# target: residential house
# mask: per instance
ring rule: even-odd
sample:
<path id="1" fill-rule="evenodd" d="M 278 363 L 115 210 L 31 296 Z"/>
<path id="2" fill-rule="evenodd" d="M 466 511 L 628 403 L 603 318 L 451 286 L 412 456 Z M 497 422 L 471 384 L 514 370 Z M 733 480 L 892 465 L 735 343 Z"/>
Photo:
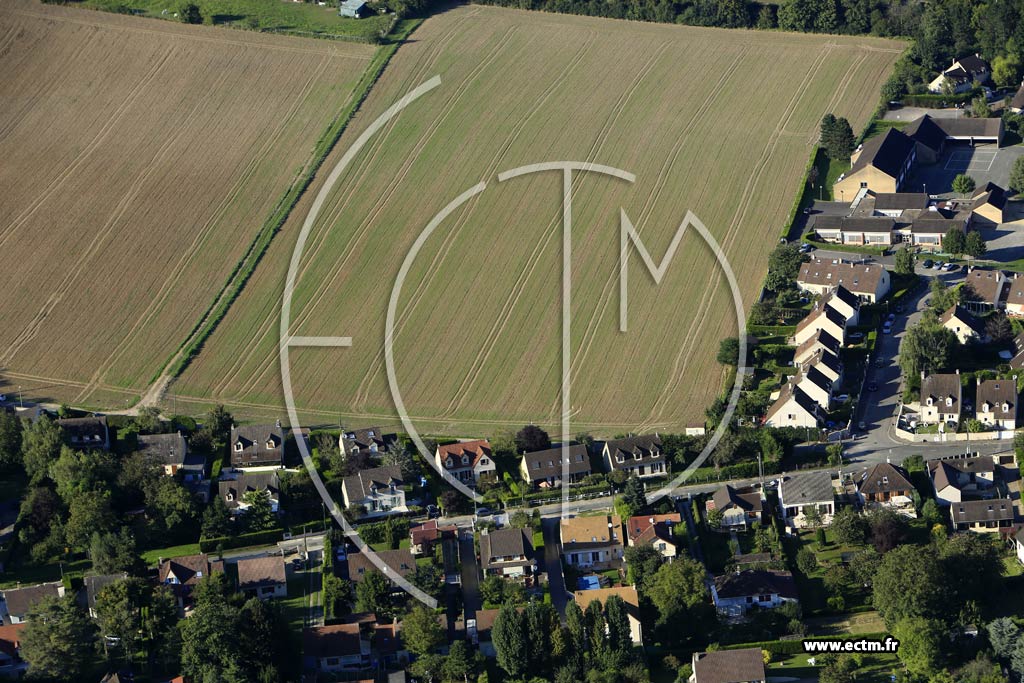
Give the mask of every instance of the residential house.
<path id="1" fill-rule="evenodd" d="M 57 419 L 57 422 L 61 429 L 64 437 L 65 443 L 72 448 L 81 449 L 109 450 L 111 445 L 106 415 L 90 417 Z"/>
<path id="2" fill-rule="evenodd" d="M 397 549 L 380 551 L 375 553 L 384 566 L 383 570 L 364 552 L 349 553 L 347 557 L 347 578 L 358 583 L 362 581 L 368 571 L 379 571 L 391 578 L 397 575 L 408 578 L 416 571 L 416 561 L 410 549 Z"/>
<path id="3" fill-rule="evenodd" d="M 1005 305 L 1006 315 L 1013 317 L 1024 317 L 1024 278 L 1014 277 L 1010 282 Z M 1014 340 L 1017 354 L 1019 355 L 1024 348 L 1018 343 L 1018 339 L 1024 335 L 1024 333 Z"/>
<path id="4" fill-rule="evenodd" d="M 820 331 L 797 348 L 794 355 L 794 364 L 801 367 L 806 363 L 816 354 L 821 351 L 827 351 L 838 357 L 842 345 L 841 341 L 824 331 Z"/>
<path id="5" fill-rule="evenodd" d="M 862 505 L 866 508 L 890 508 L 916 518 L 913 499 L 914 487 L 910 480 L 907 472 L 902 468 L 886 462 L 875 464 L 864 472 L 857 484 L 859 497 Z"/>
<path id="6" fill-rule="evenodd" d="M 345 672 L 353 672 L 371 668 L 371 649 L 369 639 L 364 637 L 359 623 L 344 623 L 327 626 L 306 628 L 303 635 L 303 660 L 305 669 L 324 673 Z"/>
<path id="7" fill-rule="evenodd" d="M 480 653 L 489 658 L 495 658 L 497 653 L 493 645 L 491 636 L 494 624 L 499 613 L 500 609 L 482 609 L 476 611 L 475 618 L 467 621 L 467 636 L 471 642 L 477 646 Z"/>
<path id="8" fill-rule="evenodd" d="M 597 515 L 593 516 L 563 518 L 560 523 L 560 538 L 562 545 L 562 554 L 567 564 L 577 568 L 591 568 L 600 569 L 620 566 L 624 552 L 621 531 L 621 518 L 616 515 Z"/>
<path id="9" fill-rule="evenodd" d="M 419 524 L 411 525 L 409 529 L 410 539 L 410 550 L 415 555 L 427 555 L 433 552 L 434 545 L 439 541 L 450 538 L 457 539 L 458 529 L 455 525 L 441 526 L 435 518 Z"/>
<path id="10" fill-rule="evenodd" d="M 894 128 L 889 128 L 883 133 L 867 140 L 855 150 L 851 156 L 851 169 L 839 177 L 833 186 L 833 196 L 839 196 L 841 201 L 851 201 L 861 192 L 871 191 L 886 193 L 901 192 L 916 160 L 916 146 L 913 140 L 902 132 Z"/>
<path id="11" fill-rule="evenodd" d="M 722 650 L 693 654 L 691 664 L 692 673 L 688 679 L 689 683 L 766 683 L 767 677 L 762 650 L 758 648 L 743 648 L 745 649 Z"/>
<path id="12" fill-rule="evenodd" d="M 253 557 L 241 559 L 237 562 L 238 590 L 247 598 L 256 597 L 262 600 L 274 598 L 283 598 L 287 596 L 287 587 L 286 570 L 284 560 L 280 555 L 267 555 L 260 557 Z"/>
<path id="13" fill-rule="evenodd" d="M 1015 551 L 1018 561 L 1022 564 L 1024 564 L 1024 525 L 1014 534 L 1014 541 Z M 1022 86 L 1022 90 L 1024 90 L 1024 86 Z"/>
<path id="14" fill-rule="evenodd" d="M 523 454 L 520 463 L 520 473 L 524 481 L 541 488 L 560 487 L 563 481 L 563 475 L 567 474 L 567 483 L 576 484 L 592 473 L 588 451 L 584 444 L 569 446 L 567 453 L 563 454 L 563 449 L 559 447 Z"/>
<path id="15" fill-rule="evenodd" d="M 841 285 L 863 301 L 874 303 L 884 298 L 891 288 L 890 273 L 879 264 L 860 264 L 814 259 L 803 264 L 797 279 L 797 284 L 800 289 L 822 296 Z"/>
<path id="16" fill-rule="evenodd" d="M 779 396 L 768 410 L 766 414 L 764 424 L 770 427 L 799 427 L 809 429 L 817 429 L 821 421 L 819 404 L 811 398 L 801 389 L 792 383 L 786 383 L 783 387 Z"/>
<path id="17" fill-rule="evenodd" d="M 755 522 L 761 522 L 765 511 L 763 498 L 761 493 L 749 487 L 739 489 L 727 484 L 716 491 L 706 504 L 706 510 L 720 512 L 722 516 L 720 530 L 746 530 Z"/>
<path id="18" fill-rule="evenodd" d="M 1015 381 L 1011 379 L 994 379 L 982 380 L 978 379 L 976 401 L 976 418 L 991 429 L 1013 431 L 1016 427 L 1016 402 L 1018 398 Z"/>
<path id="19" fill-rule="evenodd" d="M 789 526 L 795 529 L 805 528 L 813 522 L 813 516 L 816 512 L 821 524 L 827 527 L 835 512 L 835 489 L 829 471 L 813 471 L 799 473 L 782 477 L 779 489 L 779 501 L 783 521 Z M 808 515 L 812 515 L 812 519 L 808 520 Z"/>
<path id="20" fill-rule="evenodd" d="M 199 582 L 215 573 L 220 573 L 224 571 L 224 562 L 220 560 L 211 562 L 205 553 L 159 560 L 158 569 L 158 582 L 172 587 L 180 609 L 187 609 L 191 603 L 191 591 Z"/>
<path id="21" fill-rule="evenodd" d="M 941 325 L 954 333 L 961 344 L 966 344 L 972 341 L 982 341 L 986 337 L 984 326 L 975 316 L 958 305 L 954 304 L 940 316 L 938 320 Z"/>
<path id="22" fill-rule="evenodd" d="M 838 285 L 827 294 L 822 297 L 820 303 L 828 305 L 840 313 L 845 318 L 847 326 L 855 326 L 859 324 L 859 315 L 861 302 L 859 297 L 842 285 Z"/>
<path id="23" fill-rule="evenodd" d="M 752 569 L 733 572 L 716 577 L 711 586 L 713 603 L 720 614 L 727 616 L 741 616 L 753 608 L 772 609 L 785 603 L 798 601 L 798 595 L 794 578 L 789 571 Z"/>
<path id="24" fill-rule="evenodd" d="M 21 632 L 26 626 L 22 623 L 13 625 L 0 625 L 0 678 L 16 678 L 29 666 L 21 658 L 20 654 L 21 642 Z"/>
<path id="25" fill-rule="evenodd" d="M 681 528 L 682 521 L 680 513 L 669 513 L 635 516 L 628 519 L 626 526 L 626 532 L 629 546 L 638 546 L 651 545 L 660 552 L 663 557 L 670 559 L 678 555 L 685 540 L 676 535 L 676 529 Z"/>
<path id="26" fill-rule="evenodd" d="M 401 625 L 397 618 L 391 621 L 375 620 L 372 624 L 371 655 L 374 659 L 374 663 L 386 669 L 396 669 L 404 667 L 409 663 L 410 655 L 403 642 L 401 635 Z M 404 683 L 405 679 L 403 674 L 402 682 Z"/>
<path id="27" fill-rule="evenodd" d="M 285 441 L 284 432 L 279 419 L 274 425 L 254 425 L 238 426 L 232 425 L 230 438 L 231 458 L 231 466 L 238 468 L 273 466 L 278 467 L 282 466 L 284 459 L 284 447 Z"/>
<path id="28" fill-rule="evenodd" d="M 529 529 L 507 528 L 482 533 L 480 537 L 480 557 L 484 576 L 494 575 L 519 579 L 533 576 L 537 569 L 537 561 L 534 555 L 534 549 Z"/>
<path id="29" fill-rule="evenodd" d="M 98 615 L 96 608 L 99 594 L 107 587 L 116 582 L 127 578 L 127 573 L 121 571 L 121 573 L 102 575 L 93 575 L 84 577 L 83 583 L 87 610 L 90 616 L 95 619 Z"/>
<path id="30" fill-rule="evenodd" d="M 397 443 L 397 435 L 393 433 L 386 435 L 380 427 L 371 427 L 363 429 L 343 431 L 339 437 L 339 447 L 342 453 L 353 455 L 363 453 L 372 456 L 382 455 L 391 447 Z"/>
<path id="31" fill-rule="evenodd" d="M 491 454 L 491 444 L 486 440 L 471 440 L 438 446 L 435 455 L 435 461 L 438 468 L 442 471 L 446 472 L 462 483 L 468 485 L 475 485 L 483 477 L 490 478 L 496 476 L 496 467 Z"/>
<path id="32" fill-rule="evenodd" d="M 397 464 L 359 471 L 355 474 L 344 478 L 342 485 L 343 500 L 346 508 L 358 505 L 365 507 L 367 517 L 407 512 L 405 489 L 401 469 Z"/>
<path id="33" fill-rule="evenodd" d="M 1011 369 L 1016 370 L 1024 369 L 1024 332 L 1015 337 L 1013 341 L 1015 353 L 1009 363 Z"/>
<path id="34" fill-rule="evenodd" d="M 665 475 L 668 470 L 660 436 L 656 433 L 644 435 L 631 435 L 625 438 L 609 440 L 605 442 L 602 451 L 602 459 L 607 472 L 623 471 L 632 476 L 647 477 Z"/>
<path id="35" fill-rule="evenodd" d="M 968 308 L 978 311 L 986 311 L 996 309 L 1002 306 L 1004 288 L 1009 288 L 1009 282 L 1001 271 L 978 268 L 971 269 L 965 279 L 965 287 L 969 286 L 972 294 L 965 303 Z"/>
<path id="36" fill-rule="evenodd" d="M 831 306 L 818 302 L 807 316 L 802 319 L 797 326 L 793 338 L 795 345 L 800 346 L 819 332 L 823 330 L 838 340 L 845 340 L 846 318 Z"/>
<path id="37" fill-rule="evenodd" d="M 837 386 L 841 383 L 843 375 L 843 370 L 841 362 L 838 355 L 823 347 L 819 349 L 802 363 L 794 363 L 802 372 L 812 367 L 816 368 L 820 372 L 832 383 L 833 387 Z"/>
<path id="38" fill-rule="evenodd" d="M 574 599 L 584 613 L 590 604 L 596 601 L 603 606 L 610 596 L 619 596 L 625 605 L 630 629 L 631 640 L 635 646 L 643 646 L 641 623 L 639 617 L 639 598 L 635 587 L 629 586 L 574 591 Z"/>
<path id="39" fill-rule="evenodd" d="M 202 455 L 189 453 L 186 439 L 182 433 L 179 431 L 171 434 L 137 435 L 137 450 L 160 467 L 166 476 L 174 476 L 181 472 L 181 481 L 186 488 L 206 502 L 209 497 L 209 485 L 206 480 L 206 458 Z"/>
<path id="40" fill-rule="evenodd" d="M 1013 526 L 1015 515 L 1015 507 L 1011 499 L 993 499 L 991 500 L 969 500 L 951 503 L 950 510 L 951 524 L 954 531 L 972 531 L 982 533 L 996 533 Z"/>
<path id="41" fill-rule="evenodd" d="M 806 370 L 802 370 L 790 379 L 790 383 L 798 389 L 802 391 L 810 398 L 817 403 L 822 410 L 827 411 L 831 404 L 833 384 L 823 372 L 813 365 Z"/>
<path id="42" fill-rule="evenodd" d="M 928 470 L 936 495 L 937 504 L 947 506 L 962 501 L 966 498 L 983 498 L 992 497 L 995 484 L 995 462 L 990 456 L 975 456 L 928 461 Z"/>
<path id="43" fill-rule="evenodd" d="M 994 183 L 988 182 L 973 192 L 971 209 L 972 215 L 972 225 L 979 227 L 994 227 L 1005 222 L 1006 191 Z"/>
<path id="44" fill-rule="evenodd" d="M 961 416 L 962 406 L 962 389 L 959 370 L 954 373 L 934 373 L 926 376 L 923 370 L 921 374 L 920 403 L 920 409 L 919 421 L 924 424 L 948 424 L 957 425 Z"/>
<path id="45" fill-rule="evenodd" d="M 0 623 L 7 625 L 14 625 L 25 623 L 28 619 L 28 613 L 34 605 L 45 598 L 56 597 L 65 597 L 65 588 L 62 582 L 46 583 L 9 589 L 0 591 Z"/>
<path id="46" fill-rule="evenodd" d="M 956 59 L 937 77 L 930 82 L 928 86 L 929 92 L 940 94 L 951 92 L 959 94 L 971 90 L 975 83 L 985 84 L 989 79 L 991 74 L 988 63 L 977 54 Z"/>
<path id="47" fill-rule="evenodd" d="M 218 482 L 218 493 L 224 501 L 229 510 L 234 514 L 244 513 L 249 507 L 247 500 L 248 495 L 257 492 L 266 492 L 269 496 L 272 511 L 276 513 L 280 512 L 280 479 L 277 471 L 250 472 L 242 471 L 235 473 L 234 479 L 223 479 Z"/>

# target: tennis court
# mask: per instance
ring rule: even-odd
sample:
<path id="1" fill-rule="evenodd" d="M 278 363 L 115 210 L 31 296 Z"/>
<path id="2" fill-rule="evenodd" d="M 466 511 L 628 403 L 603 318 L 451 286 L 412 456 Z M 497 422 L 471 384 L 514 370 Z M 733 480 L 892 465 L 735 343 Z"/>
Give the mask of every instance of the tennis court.
<path id="1" fill-rule="evenodd" d="M 978 172 L 987 173 L 991 168 L 996 158 L 997 152 L 993 150 L 963 149 L 955 149 L 949 156 L 943 170 L 961 172 Z"/>

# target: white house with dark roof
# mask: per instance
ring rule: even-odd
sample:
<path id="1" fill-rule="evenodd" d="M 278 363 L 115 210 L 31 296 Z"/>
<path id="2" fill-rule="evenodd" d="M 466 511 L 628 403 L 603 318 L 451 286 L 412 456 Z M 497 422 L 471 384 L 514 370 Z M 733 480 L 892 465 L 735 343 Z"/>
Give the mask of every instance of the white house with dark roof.
<path id="1" fill-rule="evenodd" d="M 765 416 L 765 426 L 772 427 L 797 427 L 809 429 L 817 429 L 821 422 L 819 404 L 798 387 L 788 381 L 783 387 L 779 396 L 769 408 Z"/>
<path id="2" fill-rule="evenodd" d="M 628 474 L 640 477 L 660 476 L 668 472 L 660 436 L 656 433 L 645 435 L 629 436 L 625 438 L 609 440 L 605 442 L 602 451 L 602 460 L 607 471 L 624 471 Z"/>
<path id="3" fill-rule="evenodd" d="M 755 522 L 762 521 L 764 510 L 764 500 L 760 492 L 750 488 L 738 489 L 727 484 L 715 492 L 710 500 L 705 503 L 708 511 L 714 510 L 722 513 L 721 529 L 726 530 L 746 530 Z"/>
<path id="4" fill-rule="evenodd" d="M 272 511 L 276 513 L 280 511 L 280 479 L 276 471 L 254 472 L 240 471 L 235 474 L 234 478 L 224 478 L 218 481 L 218 493 L 221 497 L 230 511 L 234 514 L 244 513 L 250 507 L 246 501 L 247 494 L 255 492 L 264 492 L 268 494 Z"/>
<path id="5" fill-rule="evenodd" d="M 346 508 L 356 505 L 364 506 L 368 517 L 408 512 L 401 468 L 395 465 L 362 470 L 343 479 L 342 488 L 343 499 Z"/>
<path id="6" fill-rule="evenodd" d="M 927 375 L 922 371 L 921 375 L 920 404 L 919 421 L 924 424 L 949 424 L 956 425 L 960 420 L 962 408 L 962 387 L 958 369 L 955 373 L 935 373 Z"/>
<path id="7" fill-rule="evenodd" d="M 827 303 L 818 302 L 807 316 L 800 321 L 796 328 L 793 338 L 795 345 L 800 346 L 821 331 L 825 331 L 833 337 L 839 340 L 845 339 L 846 317 Z"/>
<path id="8" fill-rule="evenodd" d="M 393 433 L 387 434 L 379 427 L 370 427 L 368 428 L 343 431 L 339 437 L 339 447 L 342 453 L 353 455 L 359 453 L 363 453 L 373 456 L 381 455 L 397 442 L 397 435 Z"/>
<path id="9" fill-rule="evenodd" d="M 1015 380 L 1009 379 L 990 379 L 984 380 L 978 379 L 976 397 L 976 418 L 991 429 L 1013 432 L 1016 428 L 1017 415 L 1016 404 L 1018 397 Z"/>
<path id="10" fill-rule="evenodd" d="M 823 297 L 822 301 L 836 310 L 846 319 L 847 326 L 855 326 L 859 324 L 860 301 L 859 297 L 842 285 L 837 285 L 830 293 Z"/>
<path id="11" fill-rule="evenodd" d="M 232 425 L 230 439 L 231 465 L 236 468 L 278 466 L 283 465 L 285 437 L 281 423 L 279 419 L 274 425 L 248 425 L 238 426 Z"/>
<path id="12" fill-rule="evenodd" d="M 567 483 L 571 484 L 578 483 L 592 473 L 587 447 L 582 444 L 569 446 L 565 454 L 561 446 L 523 454 L 520 460 L 520 474 L 525 482 L 544 488 L 560 487 L 563 482 L 564 469 L 567 464 Z"/>
<path id="13" fill-rule="evenodd" d="M 916 517 L 913 499 L 914 488 L 905 469 L 889 463 L 878 463 L 865 470 L 857 481 L 858 495 L 862 506 L 869 509 L 882 507 L 891 509 L 911 517 Z"/>
<path id="14" fill-rule="evenodd" d="M 818 404 L 822 410 L 827 411 L 831 405 L 833 386 L 832 381 L 817 367 L 813 366 L 800 372 L 791 379 L 791 383 Z"/>
<path id="15" fill-rule="evenodd" d="M 808 514 L 816 510 L 823 526 L 830 524 L 836 508 L 836 492 L 830 472 L 820 470 L 792 474 L 783 477 L 779 486 L 779 503 L 783 521 L 790 527 L 797 529 L 809 526 Z"/>
<path id="16" fill-rule="evenodd" d="M 966 344 L 973 341 L 983 341 L 986 337 L 984 326 L 972 313 L 955 304 L 939 316 L 938 322 L 944 327 L 954 333 L 961 344 Z"/>
<path id="17" fill-rule="evenodd" d="M 805 371 L 812 367 L 816 368 L 820 372 L 832 383 L 834 387 L 841 383 L 843 375 L 843 370 L 841 362 L 838 356 L 825 348 L 821 348 L 802 363 L 793 363 L 799 370 Z"/>
<path id="18" fill-rule="evenodd" d="M 438 468 L 448 473 L 457 480 L 468 485 L 474 485 L 483 477 L 494 477 L 496 473 L 496 467 L 491 452 L 491 444 L 486 440 L 471 440 L 458 442 L 451 444 L 439 445 L 435 453 L 435 462 Z"/>
<path id="19" fill-rule="evenodd" d="M 837 356 L 837 358 L 843 343 L 824 330 L 820 330 L 818 333 L 797 347 L 794 356 L 794 362 L 797 366 L 801 366 L 807 362 L 816 354 L 821 351 L 827 351 Z"/>
<path id="20" fill-rule="evenodd" d="M 991 73 L 988 63 L 977 54 L 955 59 L 950 66 L 929 83 L 928 88 L 929 92 L 936 94 L 942 94 L 948 91 L 958 94 L 969 91 L 976 83 L 984 84 L 989 80 Z"/>
<path id="21" fill-rule="evenodd" d="M 945 506 L 970 498 L 991 498 L 995 490 L 995 461 L 989 456 L 972 456 L 928 461 L 928 470 L 936 495 L 937 504 Z"/>
<path id="22" fill-rule="evenodd" d="M 716 577 L 711 585 L 711 590 L 713 602 L 719 614 L 733 617 L 742 615 L 754 608 L 771 609 L 786 603 L 798 601 L 798 595 L 794 578 L 789 571 L 756 569 L 733 572 Z"/>
<path id="23" fill-rule="evenodd" d="M 62 582 L 51 582 L 40 584 L 0 590 L 0 623 L 8 625 L 24 623 L 28 621 L 28 614 L 32 607 L 45 598 L 54 597 L 65 597 L 65 588 Z"/>

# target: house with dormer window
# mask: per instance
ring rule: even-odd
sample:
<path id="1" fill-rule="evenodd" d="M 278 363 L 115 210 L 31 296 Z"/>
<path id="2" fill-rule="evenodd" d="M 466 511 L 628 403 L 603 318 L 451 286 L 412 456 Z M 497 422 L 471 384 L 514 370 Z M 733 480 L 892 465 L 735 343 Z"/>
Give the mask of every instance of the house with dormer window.
<path id="1" fill-rule="evenodd" d="M 1015 381 L 1006 379 L 979 380 L 977 386 L 976 418 L 991 429 L 1013 431 L 1016 427 L 1016 409 L 1017 393 Z"/>
<path id="2" fill-rule="evenodd" d="M 483 571 L 486 576 L 495 575 L 526 580 L 537 571 L 537 563 L 530 533 L 527 529 L 509 527 L 483 533 L 480 537 L 480 558 Z"/>
<path id="3" fill-rule="evenodd" d="M 211 562 L 206 553 L 194 555 L 177 557 L 159 561 L 158 568 L 158 579 L 159 583 L 170 586 L 177 600 L 179 609 L 188 609 L 191 603 L 191 591 L 200 582 L 214 573 L 223 573 L 225 564 L 220 560 Z"/>
<path id="4" fill-rule="evenodd" d="M 77 449 L 93 449 L 106 451 L 110 449 L 110 440 L 107 419 L 105 416 L 70 418 L 56 420 L 61 429 L 65 442 L 69 447 Z"/>
<path id="5" fill-rule="evenodd" d="M 376 516 L 407 512 L 404 483 L 400 466 L 392 465 L 360 471 L 354 475 L 344 478 L 342 485 L 343 500 L 346 506 L 361 505 L 365 507 L 367 516 Z"/>
<path id="6" fill-rule="evenodd" d="M 624 553 L 621 518 L 616 515 L 596 515 L 598 516 L 576 517 L 562 519 L 560 525 L 560 538 L 562 545 L 562 555 L 566 563 L 573 567 L 603 569 L 621 566 Z"/>
<path id="7" fill-rule="evenodd" d="M 393 433 L 385 434 L 380 427 L 371 427 L 363 429 L 343 431 L 339 438 L 339 445 L 341 452 L 347 455 L 362 453 L 372 456 L 380 456 L 390 448 L 397 443 L 397 435 Z"/>
<path id="8" fill-rule="evenodd" d="M 282 466 L 284 458 L 284 431 L 279 420 L 273 425 L 260 425 L 232 426 L 230 439 L 231 465 L 236 468 L 274 466 Z"/>
<path id="9" fill-rule="evenodd" d="M 610 440 L 605 443 L 602 450 L 602 458 L 605 468 L 610 472 L 618 470 L 640 477 L 648 477 L 665 475 L 668 471 L 660 437 L 657 433 Z"/>
<path id="10" fill-rule="evenodd" d="M 491 444 L 486 440 L 469 440 L 438 446 L 435 455 L 435 463 L 440 470 L 448 473 L 461 483 L 471 486 L 480 481 L 482 477 L 496 477 L 496 467 L 491 452 Z"/>
<path id="11" fill-rule="evenodd" d="M 954 373 L 934 373 L 928 376 L 922 371 L 921 375 L 920 406 L 920 422 L 924 424 L 959 424 L 962 408 L 962 389 L 959 370 Z"/>
<path id="12" fill-rule="evenodd" d="M 275 514 L 280 512 L 280 480 L 277 471 L 250 472 L 242 471 L 234 474 L 234 478 L 228 478 L 218 481 L 218 492 L 228 509 L 234 514 L 244 513 L 248 508 L 247 495 L 256 492 L 266 492 L 270 503 L 271 509 Z"/>

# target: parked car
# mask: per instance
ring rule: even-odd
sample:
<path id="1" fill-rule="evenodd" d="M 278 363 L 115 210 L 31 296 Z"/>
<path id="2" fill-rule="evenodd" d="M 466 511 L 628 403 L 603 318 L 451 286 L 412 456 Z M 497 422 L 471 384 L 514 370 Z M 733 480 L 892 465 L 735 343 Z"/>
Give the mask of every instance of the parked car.
<path id="1" fill-rule="evenodd" d="M 930 259 L 926 259 L 921 263 L 922 267 L 928 269 L 932 268 L 934 262 Z"/>
<path id="2" fill-rule="evenodd" d="M 936 261 L 933 267 L 936 270 L 940 270 L 944 267 L 944 262 L 940 261 Z"/>
<path id="3" fill-rule="evenodd" d="M 878 386 L 876 382 L 872 382 L 868 384 L 867 389 L 870 392 L 874 392 L 878 390 Z"/>
<path id="4" fill-rule="evenodd" d="M 886 334 L 891 334 L 892 330 L 892 323 L 887 321 L 883 326 L 883 333 Z"/>
<path id="5" fill-rule="evenodd" d="M 861 332 L 853 332 L 849 334 L 848 333 L 847 337 L 849 341 L 855 343 L 859 342 L 863 340 L 865 335 Z"/>
<path id="6" fill-rule="evenodd" d="M 945 265 L 945 271 L 951 272 L 958 271 L 961 267 L 957 264 L 951 263 Z"/>
<path id="7" fill-rule="evenodd" d="M 891 322 L 895 321 L 896 317 L 895 313 L 889 313 L 887 316 L 887 322 Z"/>
<path id="8" fill-rule="evenodd" d="M 836 402 L 843 403 L 847 402 L 851 399 L 850 398 L 849 394 L 841 394 L 837 396 L 835 398 Z"/>
<path id="9" fill-rule="evenodd" d="M 885 364 L 883 360 L 879 358 L 875 360 L 875 367 L 877 368 L 881 368 L 885 367 Z"/>
<path id="10" fill-rule="evenodd" d="M 858 429 L 861 431 L 866 431 L 866 424 L 863 420 L 858 423 Z"/>
<path id="11" fill-rule="evenodd" d="M 491 516 L 495 513 L 488 508 L 484 507 L 476 509 L 476 517 L 482 517 Z"/>

